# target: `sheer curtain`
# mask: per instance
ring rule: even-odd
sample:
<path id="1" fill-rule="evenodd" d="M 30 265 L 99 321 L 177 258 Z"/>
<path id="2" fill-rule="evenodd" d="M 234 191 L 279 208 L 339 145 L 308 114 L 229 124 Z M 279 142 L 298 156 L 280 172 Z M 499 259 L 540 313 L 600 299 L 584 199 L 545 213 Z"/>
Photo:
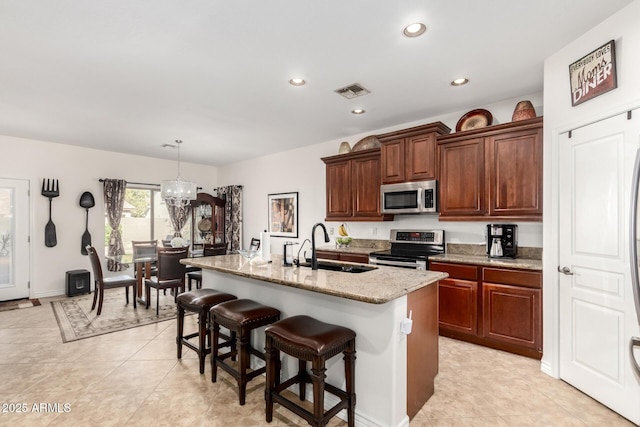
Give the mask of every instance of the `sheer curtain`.
<path id="1" fill-rule="evenodd" d="M 125 180 L 109 179 L 104 179 L 103 186 L 105 208 L 107 216 L 108 222 L 111 228 L 109 239 L 108 252 L 108 256 L 116 256 L 124 254 L 124 247 L 120 230 L 120 222 L 122 215 L 124 205 L 127 182 Z M 122 271 L 126 266 L 114 260 L 108 260 L 107 265 L 108 271 Z"/>
<path id="2" fill-rule="evenodd" d="M 243 187 L 240 185 L 218 187 L 213 190 L 218 197 L 225 199 L 226 203 L 225 208 L 225 240 L 229 243 L 229 252 L 241 249 L 242 239 L 242 199 Z"/>

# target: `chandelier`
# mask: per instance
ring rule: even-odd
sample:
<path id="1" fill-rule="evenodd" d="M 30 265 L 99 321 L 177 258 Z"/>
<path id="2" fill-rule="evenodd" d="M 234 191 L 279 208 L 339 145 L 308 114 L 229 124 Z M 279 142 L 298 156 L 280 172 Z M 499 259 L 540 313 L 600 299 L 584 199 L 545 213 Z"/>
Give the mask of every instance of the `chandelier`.
<path id="1" fill-rule="evenodd" d="M 180 146 L 182 143 L 181 139 L 176 141 L 178 152 L 178 177 L 174 180 L 165 180 L 161 182 L 161 196 L 167 205 L 174 206 L 185 206 L 189 205 L 191 201 L 196 199 L 197 188 L 195 183 L 183 180 L 180 175 Z"/>

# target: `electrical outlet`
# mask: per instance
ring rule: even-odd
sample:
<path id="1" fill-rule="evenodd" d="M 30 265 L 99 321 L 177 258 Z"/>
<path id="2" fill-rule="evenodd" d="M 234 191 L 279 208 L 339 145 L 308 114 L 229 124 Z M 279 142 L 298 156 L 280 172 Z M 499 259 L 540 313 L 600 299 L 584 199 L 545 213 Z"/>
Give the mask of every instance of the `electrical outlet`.
<path id="1" fill-rule="evenodd" d="M 372 236 L 377 236 L 377 227 L 373 227 L 372 230 Z"/>
<path id="2" fill-rule="evenodd" d="M 329 233 L 330 235 L 334 235 L 334 227 L 330 227 L 329 229 Z"/>

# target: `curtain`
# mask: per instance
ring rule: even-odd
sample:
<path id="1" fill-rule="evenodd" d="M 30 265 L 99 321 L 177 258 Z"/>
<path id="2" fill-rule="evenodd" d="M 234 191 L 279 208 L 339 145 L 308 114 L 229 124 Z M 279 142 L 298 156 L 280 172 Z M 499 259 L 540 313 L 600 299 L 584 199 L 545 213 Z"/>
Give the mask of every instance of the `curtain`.
<path id="1" fill-rule="evenodd" d="M 174 230 L 174 237 L 183 237 L 181 231 L 184 227 L 186 223 L 190 218 L 192 209 L 190 205 L 184 206 L 172 206 L 167 203 L 166 204 L 170 220 Z"/>
<path id="2" fill-rule="evenodd" d="M 242 199 L 243 187 L 239 185 L 230 186 L 214 188 L 217 197 L 223 198 L 226 202 L 225 209 L 225 239 L 228 243 L 230 252 L 241 249 L 242 241 Z"/>
<path id="3" fill-rule="evenodd" d="M 108 179 L 104 179 L 103 186 L 105 208 L 109 225 L 112 228 L 109 236 L 108 256 L 118 256 L 124 254 L 124 247 L 120 230 L 120 222 L 122 215 L 124 203 L 126 187 L 127 182 L 124 180 Z M 110 258 L 107 263 L 107 271 L 120 271 L 128 267 Z"/>

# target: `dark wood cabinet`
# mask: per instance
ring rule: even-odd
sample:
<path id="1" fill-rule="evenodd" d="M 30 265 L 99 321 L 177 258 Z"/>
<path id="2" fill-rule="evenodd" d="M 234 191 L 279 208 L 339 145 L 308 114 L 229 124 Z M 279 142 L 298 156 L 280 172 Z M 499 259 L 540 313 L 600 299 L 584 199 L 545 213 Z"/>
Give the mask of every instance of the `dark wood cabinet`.
<path id="1" fill-rule="evenodd" d="M 515 271 L 507 269 L 501 269 L 483 268 L 482 295 L 482 320 L 483 328 L 482 335 L 487 338 L 542 353 L 542 316 L 541 293 L 541 274 L 536 272 Z"/>
<path id="2" fill-rule="evenodd" d="M 379 148 L 341 155 L 322 158 L 326 166 L 326 221 L 374 221 L 393 220 L 393 215 L 381 215 L 380 210 L 380 150 Z"/>
<path id="3" fill-rule="evenodd" d="M 542 221 L 542 117 L 533 119 L 499 125 L 438 137 L 437 146 L 437 155 L 439 160 L 440 220 L 505 220 Z"/>
<path id="4" fill-rule="evenodd" d="M 447 126 L 440 122 L 428 124 L 376 136 L 381 143 L 381 183 L 384 184 L 435 179 L 437 175 L 436 148 L 436 139 L 438 135 L 447 134 L 451 131 Z"/>
<path id="5" fill-rule="evenodd" d="M 434 262 L 430 262 L 430 270 L 439 271 L 448 273 L 449 277 L 440 281 L 438 287 L 439 315 L 439 328 L 441 332 L 448 330 L 466 334 L 476 335 L 477 331 L 478 279 L 478 268 L 474 266 Z"/>
<path id="6" fill-rule="evenodd" d="M 489 215 L 496 216 L 542 217 L 542 126 L 536 128 L 504 133 L 491 136 L 485 139 L 489 170 Z"/>
<path id="7" fill-rule="evenodd" d="M 442 145 L 440 149 L 440 176 L 439 180 L 440 200 L 440 218 L 445 219 L 452 217 L 463 217 L 467 219 L 474 216 L 484 216 L 486 211 L 485 198 L 484 140 L 480 138 L 474 138 L 466 140 L 457 141 Z"/>
<path id="8" fill-rule="evenodd" d="M 463 264 L 430 262 L 430 270 L 448 272 L 449 278 L 440 281 L 438 286 L 439 316 L 439 331 L 440 335 L 463 340 L 539 359 L 542 355 L 542 334 L 541 273 L 537 271 L 486 267 Z"/>
<path id="9" fill-rule="evenodd" d="M 192 249 L 198 248 L 202 248 L 204 244 L 215 244 L 219 245 L 226 244 L 225 237 L 225 211 L 226 201 L 221 198 L 215 197 L 207 193 L 202 192 L 197 194 L 196 199 L 191 202 L 191 225 Z"/>
<path id="10" fill-rule="evenodd" d="M 326 250 L 317 250 L 316 254 L 318 258 L 358 263 L 367 264 L 369 260 L 369 256 L 366 254 L 351 253 L 334 251 Z"/>

